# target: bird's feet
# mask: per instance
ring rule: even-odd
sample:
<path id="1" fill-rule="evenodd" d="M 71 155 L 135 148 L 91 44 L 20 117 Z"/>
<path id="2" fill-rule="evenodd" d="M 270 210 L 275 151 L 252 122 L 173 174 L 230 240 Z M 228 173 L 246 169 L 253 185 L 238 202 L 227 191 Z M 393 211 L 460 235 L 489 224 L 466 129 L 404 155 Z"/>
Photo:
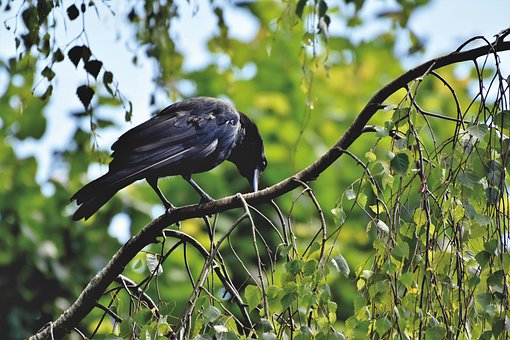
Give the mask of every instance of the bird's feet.
<path id="1" fill-rule="evenodd" d="M 167 215 L 173 212 L 176 208 L 174 205 L 167 201 L 164 203 L 165 209 L 165 214 L 167 214 Z M 179 220 L 178 222 L 175 223 L 176 227 L 179 229 L 181 228 L 181 224 Z"/>

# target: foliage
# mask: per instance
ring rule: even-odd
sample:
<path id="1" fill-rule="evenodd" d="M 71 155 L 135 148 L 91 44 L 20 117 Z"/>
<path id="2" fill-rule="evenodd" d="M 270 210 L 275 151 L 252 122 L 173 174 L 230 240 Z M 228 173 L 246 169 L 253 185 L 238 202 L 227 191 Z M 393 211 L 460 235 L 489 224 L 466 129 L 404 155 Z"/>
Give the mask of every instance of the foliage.
<path id="1" fill-rule="evenodd" d="M 273 205 L 249 207 L 200 220 L 184 220 L 179 231 L 172 228 L 132 259 L 123 272 L 141 291 L 122 280 L 112 285 L 99 302 L 109 310 L 95 308 L 77 327 L 88 336 L 155 337 L 186 331 L 197 338 L 236 338 L 244 334 L 268 338 L 358 338 L 427 337 L 496 338 L 508 335 L 508 198 L 506 176 L 508 169 L 508 84 L 497 63 L 491 57 L 470 66 L 470 74 L 460 78 L 451 67 L 410 82 L 407 89 L 394 94 L 372 121 L 373 127 L 315 182 L 305 184 Z M 133 116 L 131 101 L 120 92 L 117 78 L 90 43 L 83 19 L 90 15 L 111 16 L 106 2 L 29 1 L 3 5 L 3 10 L 16 18 L 11 28 L 18 55 L 0 63 L 8 82 L 0 100 L 0 167 L 4 178 L 0 187 L 0 229 L 4 232 L 0 244 L 0 329 L 8 329 L 10 338 L 26 337 L 63 312 L 121 245 L 105 231 L 118 214 L 127 217 L 133 235 L 151 220 L 151 208 L 160 202 L 142 182 L 124 190 L 88 221 L 71 224 L 66 203 L 71 194 L 87 182 L 88 164 L 107 161 L 107 152 L 96 149 L 95 138 L 116 120 L 95 114 L 100 105 L 114 105 L 127 121 Z M 211 55 L 228 59 L 228 68 L 215 60 L 201 70 L 186 71 L 182 68 L 184 59 L 170 33 L 181 8 L 188 4 L 149 0 L 129 3 L 124 24 L 135 29 L 137 47 L 158 64 L 157 89 L 173 99 L 182 98 L 181 80 L 193 83 L 193 95 L 227 97 L 256 120 L 264 138 L 269 165 L 261 184 L 271 185 L 313 162 L 336 141 L 374 92 L 403 72 L 394 51 L 397 30 L 407 30 L 413 54 L 424 46 L 407 26 L 411 12 L 428 1 L 400 1 L 398 10 L 380 14 L 380 20 L 392 20 L 395 29 L 358 44 L 330 30 L 331 22 L 341 22 L 352 28 L 364 26 L 359 14 L 368 1 L 347 1 L 334 5 L 328 1 L 250 2 L 237 5 L 258 22 L 258 32 L 250 42 L 232 38 L 226 19 L 227 5 L 211 4 L 219 29 L 207 44 Z M 54 84 L 63 75 L 58 72 L 58 63 L 71 63 L 84 81 L 77 87 L 75 100 L 84 110 L 73 115 L 77 123 L 65 150 L 55 150 L 50 178 L 35 181 L 39 165 L 35 157 L 19 155 L 18 147 L 44 138 Z M 231 165 L 223 165 L 215 171 L 195 176 L 214 198 L 246 190 L 246 185 Z M 196 202 L 195 195 L 177 180 L 161 184 L 177 206 Z M 56 29 L 64 24 L 82 26 L 80 34 L 69 41 L 54 40 Z M 243 75 L 247 65 L 256 69 L 254 76 Z"/>

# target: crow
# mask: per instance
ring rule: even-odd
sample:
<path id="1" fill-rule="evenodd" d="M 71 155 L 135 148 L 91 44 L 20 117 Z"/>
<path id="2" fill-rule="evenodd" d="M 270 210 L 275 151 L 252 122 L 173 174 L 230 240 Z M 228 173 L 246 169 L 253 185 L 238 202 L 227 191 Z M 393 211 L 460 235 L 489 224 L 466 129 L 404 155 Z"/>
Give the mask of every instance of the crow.
<path id="1" fill-rule="evenodd" d="M 213 199 L 190 178 L 192 174 L 208 171 L 226 160 L 233 162 L 242 176 L 247 178 L 253 190 L 257 192 L 260 173 L 266 168 L 267 163 L 264 151 L 263 141 L 255 124 L 250 118 L 230 105 L 218 99 L 206 97 L 198 97 L 181 101 L 169 106 L 150 119 L 122 134 L 112 146 L 112 159 L 107 173 L 86 185 L 72 196 L 68 202 L 76 201 L 79 207 L 73 215 L 73 220 L 88 219 L 114 195 L 123 188 L 140 179 L 145 179 L 161 200 L 166 209 L 170 211 L 173 207 L 160 190 L 157 184 L 160 177 L 181 175 L 201 196 L 201 204 Z"/>

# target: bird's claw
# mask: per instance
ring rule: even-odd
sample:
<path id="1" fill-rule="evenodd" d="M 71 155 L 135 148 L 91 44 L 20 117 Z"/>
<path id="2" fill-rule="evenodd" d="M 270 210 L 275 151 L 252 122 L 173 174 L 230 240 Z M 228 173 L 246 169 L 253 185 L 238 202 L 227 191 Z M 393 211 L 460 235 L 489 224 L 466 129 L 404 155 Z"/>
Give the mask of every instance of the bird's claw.
<path id="1" fill-rule="evenodd" d="M 165 206 L 165 214 L 171 214 L 176 208 L 171 203 L 169 206 Z M 181 228 L 181 224 L 180 221 L 176 221 L 178 222 L 174 223 L 179 230 Z"/>

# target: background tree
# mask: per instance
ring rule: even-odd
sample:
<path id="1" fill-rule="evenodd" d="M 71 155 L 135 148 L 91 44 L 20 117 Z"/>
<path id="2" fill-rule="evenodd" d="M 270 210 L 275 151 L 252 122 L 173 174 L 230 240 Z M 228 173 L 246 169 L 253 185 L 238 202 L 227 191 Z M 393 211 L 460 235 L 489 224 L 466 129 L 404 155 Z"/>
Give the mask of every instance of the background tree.
<path id="1" fill-rule="evenodd" d="M 508 87 L 496 54 L 468 65 L 461 74 L 452 67 L 434 74 L 435 63 L 395 84 L 391 97 L 363 108 L 373 93 L 404 72 L 394 52 L 398 34 L 408 34 L 412 53 L 424 46 L 407 27 L 409 14 L 424 3 L 399 2 L 397 11 L 382 13 L 393 20 L 396 30 L 380 34 L 370 41 L 358 42 L 329 33 L 332 21 L 358 27 L 365 2 L 333 5 L 324 1 L 301 1 L 284 3 L 242 3 L 237 6 L 257 20 L 258 32 L 250 42 L 232 38 L 224 17 L 227 5 L 212 4 L 219 31 L 207 44 L 215 62 L 200 70 L 185 71 L 183 57 L 171 34 L 181 6 L 153 1 L 131 4 L 126 14 L 128 25 L 137 32 L 133 63 L 142 52 L 157 63 L 156 92 L 150 101 L 159 109 L 158 95 L 176 99 L 185 95 L 205 95 L 228 98 L 257 121 L 266 143 L 270 166 L 264 174 L 263 184 L 274 184 L 317 160 L 338 138 L 358 112 L 381 108 L 362 137 L 314 183 L 294 182 L 295 191 L 276 200 L 279 211 L 268 203 L 249 208 L 222 212 L 216 219 L 184 219 L 180 232 L 173 228 L 137 254 L 100 301 L 104 308 L 96 308 L 75 326 L 86 335 L 113 333 L 121 337 L 167 334 L 173 332 L 231 337 L 254 330 L 266 336 L 327 336 L 373 337 L 406 336 L 498 336 L 507 331 L 507 205 L 506 178 Z M 86 175 L 92 162 L 105 163 L 109 152 L 96 148 L 98 137 L 120 121 L 100 110 L 111 105 L 128 121 L 133 115 L 131 102 L 121 92 L 122 85 L 90 43 L 85 23 L 88 15 L 111 16 L 105 2 L 72 3 L 30 1 L 2 5 L 11 16 L 5 23 L 17 48 L 17 56 L 1 62 L 8 80 L 0 104 L 3 185 L 0 189 L 0 221 L 4 235 L 0 252 L 2 292 L 0 328 L 8 330 L 10 338 L 26 337 L 57 316 L 73 302 L 93 275 L 103 268 L 121 244 L 105 232 L 120 213 L 127 221 L 133 236 L 152 219 L 157 197 L 141 183 L 123 191 L 89 221 L 71 224 L 65 204 L 72 193 L 89 180 Z M 76 121 L 70 142 L 63 150 L 55 150 L 50 179 L 35 182 L 38 164 L 34 157 L 22 157 L 16 149 L 27 139 L 40 139 L 45 131 L 44 107 L 52 100 L 53 83 L 59 79 L 58 66 L 70 62 L 84 81 L 75 89 L 84 111 L 72 114 Z M 232 166 L 226 165 L 197 179 L 214 198 L 246 190 L 246 185 Z M 213 204 L 208 212 L 189 209 L 149 224 L 144 237 L 161 235 L 159 229 L 180 218 L 215 212 L 222 206 Z M 196 202 L 195 194 L 179 181 L 168 181 L 162 186 L 177 206 Z M 55 32 L 62 24 L 82 26 L 76 38 L 61 41 Z M 241 206 L 242 200 L 232 198 L 229 204 Z"/>

